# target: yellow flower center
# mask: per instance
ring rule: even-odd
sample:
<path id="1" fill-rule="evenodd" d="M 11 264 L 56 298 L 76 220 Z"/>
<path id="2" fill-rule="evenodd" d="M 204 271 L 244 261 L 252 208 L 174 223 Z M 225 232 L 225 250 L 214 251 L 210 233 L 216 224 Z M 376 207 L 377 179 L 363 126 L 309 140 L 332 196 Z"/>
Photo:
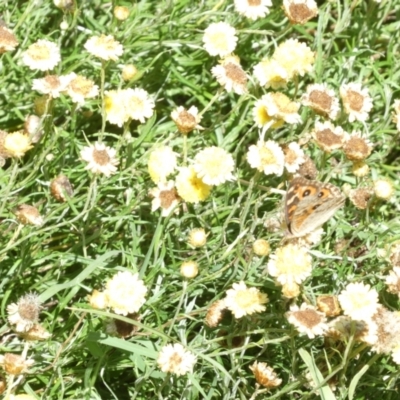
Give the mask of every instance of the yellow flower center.
<path id="1" fill-rule="evenodd" d="M 260 159 L 260 164 L 263 166 L 273 164 L 277 163 L 276 162 L 276 158 L 274 154 L 271 149 L 264 147 L 263 147 L 259 149 Z"/>

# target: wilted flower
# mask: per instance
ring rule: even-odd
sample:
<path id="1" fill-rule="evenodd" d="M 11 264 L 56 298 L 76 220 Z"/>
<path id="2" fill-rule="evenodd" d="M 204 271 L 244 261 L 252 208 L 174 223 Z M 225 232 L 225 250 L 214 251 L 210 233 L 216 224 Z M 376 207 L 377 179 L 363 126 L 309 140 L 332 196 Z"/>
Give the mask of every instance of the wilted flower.
<path id="1" fill-rule="evenodd" d="M 11 325 L 15 325 L 15 330 L 18 332 L 22 332 L 27 331 L 33 327 L 37 323 L 39 319 L 39 315 L 41 308 L 41 302 L 39 298 L 36 294 L 32 293 L 28 293 L 20 298 L 17 303 L 13 303 L 7 306 L 8 321 Z"/>
<path id="2" fill-rule="evenodd" d="M 343 147 L 343 151 L 348 159 L 353 161 L 357 161 L 366 159 L 371 153 L 372 149 L 372 144 L 369 140 L 362 137 L 360 131 L 355 131 L 348 137 Z"/>
<path id="3" fill-rule="evenodd" d="M 55 199 L 61 202 L 66 202 L 67 198 L 71 198 L 73 195 L 73 188 L 68 178 L 64 175 L 59 175 L 51 181 L 50 186 L 51 193 Z"/>
<path id="4" fill-rule="evenodd" d="M 180 210 L 175 207 L 179 204 L 180 199 L 175 188 L 175 184 L 174 181 L 169 181 L 167 182 L 159 182 L 156 188 L 150 189 L 149 194 L 153 197 L 152 204 L 152 210 L 153 212 L 159 208 L 163 209 L 161 215 L 166 217 L 170 215 L 174 209 L 177 214 Z"/>
<path id="5" fill-rule="evenodd" d="M 294 142 L 292 142 L 283 148 L 285 160 L 285 166 L 286 170 L 290 173 L 294 173 L 298 170 L 300 166 L 305 160 L 305 155 L 303 151 L 300 147 L 298 143 Z"/>
<path id="6" fill-rule="evenodd" d="M 107 146 L 103 143 L 96 142 L 95 144 L 83 148 L 80 153 L 81 159 L 88 163 L 85 169 L 90 171 L 95 174 L 103 174 L 108 177 L 115 173 L 117 170 L 117 165 L 120 163 L 116 157 L 116 150 L 111 148 Z"/>
<path id="7" fill-rule="evenodd" d="M 350 190 L 349 194 L 349 198 L 350 200 L 356 208 L 361 209 L 365 209 L 368 207 L 368 203 L 371 198 L 373 194 L 373 192 L 371 188 L 356 188 L 358 189 L 354 189 Z"/>
<path id="8" fill-rule="evenodd" d="M 4 26 L 0 26 L 0 54 L 2 54 L 8 51 L 14 51 L 15 49 L 18 45 L 19 44 L 14 34 L 11 30 Z"/>
<path id="9" fill-rule="evenodd" d="M 331 295 L 322 295 L 317 297 L 317 306 L 319 310 L 323 312 L 326 316 L 331 317 L 337 316 L 341 313 L 341 309 L 339 305 L 337 296 Z"/>
<path id="10" fill-rule="evenodd" d="M 237 94 L 241 95 L 247 92 L 247 75 L 242 68 L 240 64 L 239 58 L 235 56 L 229 56 L 221 61 L 220 65 L 213 67 L 211 71 L 213 76 L 215 76 L 219 84 L 223 86 L 227 92 L 233 92 Z"/>
<path id="11" fill-rule="evenodd" d="M 19 221 L 20 222 L 25 225 L 33 225 L 39 227 L 44 223 L 43 217 L 40 215 L 39 211 L 36 207 L 25 204 L 20 204 L 14 211 L 14 213 Z"/>
<path id="12" fill-rule="evenodd" d="M 400 267 L 394 265 L 393 270 L 389 271 L 389 275 L 387 276 L 386 277 L 385 282 L 388 287 L 388 289 L 387 289 L 390 293 L 398 295 L 400 298 Z"/>
<path id="13" fill-rule="evenodd" d="M 212 328 L 216 327 L 221 321 L 223 317 L 226 306 L 225 299 L 221 300 L 217 300 L 216 302 L 212 303 L 207 312 L 207 314 L 205 320 L 206 325 Z"/>
<path id="14" fill-rule="evenodd" d="M 340 109 L 339 105 L 339 101 L 335 94 L 335 92 L 331 89 L 324 83 L 320 84 L 316 84 L 308 85 L 306 93 L 302 97 L 302 104 L 311 108 L 316 113 L 321 115 L 326 116 L 333 120 L 336 119 Z"/>
<path id="15" fill-rule="evenodd" d="M 145 296 L 148 289 L 140 279 L 138 273 L 133 274 L 128 271 L 123 271 L 115 274 L 106 284 L 106 288 L 105 293 L 108 299 L 108 306 L 112 308 L 115 313 L 125 316 L 130 313 L 136 313 L 146 301 Z"/>
<path id="16" fill-rule="evenodd" d="M 232 181 L 236 179 L 232 173 L 235 166 L 232 155 L 225 150 L 219 147 L 211 146 L 213 147 L 208 147 L 202 150 L 195 156 L 194 160 L 193 167 L 198 177 L 202 179 L 202 181 L 208 185 L 219 185 L 227 181 Z"/>
<path id="17" fill-rule="evenodd" d="M 44 39 L 40 39 L 35 43 L 29 46 L 29 47 L 22 55 L 22 60 L 23 64 L 27 66 L 32 70 L 36 69 L 42 71 L 52 70 L 57 64 L 61 61 L 60 50 L 56 44 Z"/>
<path id="18" fill-rule="evenodd" d="M 227 309 L 231 311 L 235 318 L 240 318 L 246 315 L 250 315 L 254 313 L 264 312 L 266 308 L 264 304 L 268 302 L 268 296 L 260 291 L 256 287 L 248 288 L 242 280 L 241 282 L 233 284 L 232 289 L 230 289 L 226 292 L 225 305 Z"/>
<path id="19" fill-rule="evenodd" d="M 282 379 L 278 378 L 278 377 L 274 370 L 265 363 L 256 361 L 253 365 L 249 367 L 253 373 L 258 384 L 267 388 L 274 388 L 278 386 L 282 383 Z"/>
<path id="20" fill-rule="evenodd" d="M 315 164 L 311 158 L 309 156 L 305 155 L 305 161 L 302 163 L 297 171 L 297 174 L 305 178 L 310 180 L 314 180 L 318 176 L 318 172 Z"/>
<path id="21" fill-rule="evenodd" d="M 71 75 L 56 76 L 58 75 L 48 75 L 43 78 L 38 79 L 34 79 L 33 82 L 32 89 L 37 91 L 40 93 L 49 95 L 53 98 L 58 98 L 61 93 L 65 91 L 71 79 Z"/>
<path id="22" fill-rule="evenodd" d="M 326 323 L 326 319 L 325 315 L 321 312 L 317 311 L 313 306 L 303 303 L 300 308 L 296 305 L 292 305 L 289 312 L 286 313 L 286 316 L 289 322 L 294 325 L 299 332 L 307 335 L 311 339 L 318 335 L 322 335 L 326 331 L 328 327 Z"/>
<path id="23" fill-rule="evenodd" d="M 372 100 L 366 88 L 362 88 L 361 84 L 357 83 L 350 83 L 346 84 L 342 84 L 340 88 L 340 93 L 345 111 L 349 116 L 349 122 L 360 121 L 366 121 L 368 118 L 373 105 Z"/>
<path id="24" fill-rule="evenodd" d="M 315 127 L 312 133 L 312 135 L 318 146 L 324 151 L 328 153 L 338 149 L 342 148 L 345 142 L 347 135 L 345 131 L 339 126 L 335 127 L 331 122 L 327 121 L 322 123 L 317 121 L 315 124 Z"/>
<path id="25" fill-rule="evenodd" d="M 19 375 L 27 372 L 28 368 L 34 364 L 34 360 L 27 360 L 21 356 L 15 354 L 9 353 L 4 354 L 0 356 L 0 365 L 4 368 L 5 372 L 11 375 Z"/>
<path id="26" fill-rule="evenodd" d="M 112 35 L 102 35 L 100 36 L 94 36 L 88 39 L 84 45 L 85 49 L 91 54 L 101 59 L 106 61 L 111 60 L 116 61 L 123 53 L 123 46 L 117 41 L 116 41 Z"/>
<path id="27" fill-rule="evenodd" d="M 183 134 L 187 134 L 196 129 L 203 129 L 199 124 L 201 120 L 201 116 L 198 114 L 198 110 L 195 106 L 191 106 L 187 111 L 183 106 L 179 106 L 179 107 L 172 111 L 171 116 L 179 131 Z"/>
<path id="28" fill-rule="evenodd" d="M 238 38 L 237 38 L 235 29 L 227 23 L 223 22 L 216 23 L 212 23 L 205 29 L 203 37 L 204 48 L 210 55 L 224 57 L 230 54 L 235 50 Z"/>
<path id="29" fill-rule="evenodd" d="M 187 373 L 192 371 L 194 366 L 196 362 L 196 358 L 190 351 L 186 351 L 181 344 L 169 344 L 162 348 L 157 359 L 157 363 L 160 369 L 164 372 L 172 373 L 178 376 L 184 375 Z"/>
<path id="30" fill-rule="evenodd" d="M 315 17 L 318 13 L 318 8 L 316 2 L 313 0 L 283 0 L 283 5 L 284 11 L 291 23 L 298 24 L 304 24 L 311 19 Z"/>

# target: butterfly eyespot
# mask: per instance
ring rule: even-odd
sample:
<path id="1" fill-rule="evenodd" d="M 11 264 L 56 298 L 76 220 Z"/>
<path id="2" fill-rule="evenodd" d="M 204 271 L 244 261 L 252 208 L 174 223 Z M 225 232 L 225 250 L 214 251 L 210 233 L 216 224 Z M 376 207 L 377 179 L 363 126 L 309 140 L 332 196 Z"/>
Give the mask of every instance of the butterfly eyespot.
<path id="1" fill-rule="evenodd" d="M 319 192 L 318 194 L 318 198 L 320 198 L 324 196 L 324 192 Z"/>
<path id="2" fill-rule="evenodd" d="M 314 211 L 318 209 L 320 205 L 321 204 L 317 204 L 312 207 L 312 208 Z"/>
<path id="3" fill-rule="evenodd" d="M 310 195 L 311 191 L 309 190 L 305 190 L 303 193 L 303 197 L 306 197 Z"/>

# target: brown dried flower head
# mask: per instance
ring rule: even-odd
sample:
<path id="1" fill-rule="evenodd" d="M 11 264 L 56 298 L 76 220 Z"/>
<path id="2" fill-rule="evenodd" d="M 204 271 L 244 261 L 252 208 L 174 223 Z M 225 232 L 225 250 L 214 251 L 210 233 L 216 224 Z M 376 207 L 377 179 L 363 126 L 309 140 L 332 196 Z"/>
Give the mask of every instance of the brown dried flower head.
<path id="1" fill-rule="evenodd" d="M 318 296 L 316 301 L 318 309 L 322 312 L 327 316 L 329 317 L 333 317 L 338 315 L 341 313 L 341 309 L 338 301 L 337 296 L 331 295 L 320 295 L 322 296 Z"/>
<path id="2" fill-rule="evenodd" d="M 305 156 L 305 160 L 304 163 L 302 163 L 297 171 L 297 174 L 307 179 L 313 180 L 317 177 L 318 173 L 316 166 L 312 159 L 308 156 Z"/>
<path id="3" fill-rule="evenodd" d="M 342 128 L 338 126 L 336 128 L 331 122 L 327 121 L 323 123 L 318 122 L 315 124 L 315 128 L 312 135 L 316 142 L 319 147 L 324 151 L 328 153 L 341 148 L 345 144 L 346 134 Z"/>
<path id="4" fill-rule="evenodd" d="M 387 309 L 383 306 L 380 306 L 377 312 L 373 315 L 372 319 L 372 323 L 376 325 L 376 340 L 372 348 L 374 352 L 387 354 L 393 351 L 395 347 L 399 344 L 400 330 L 400 315 L 396 312 L 391 311 Z"/>
<path id="5" fill-rule="evenodd" d="M 368 203 L 371 198 L 373 194 L 373 192 L 371 188 L 358 188 L 350 191 L 349 198 L 350 200 L 356 208 L 361 209 L 365 209 L 368 207 Z"/>
<path id="6" fill-rule="evenodd" d="M 39 320 L 39 315 L 41 308 L 41 302 L 37 294 L 33 293 L 28 293 L 20 298 L 17 303 L 13 303 L 7 306 L 8 320 L 11 325 L 15 325 L 16 332 L 25 332 L 32 328 Z"/>
<path id="7" fill-rule="evenodd" d="M 284 11 L 291 23 L 296 24 L 304 24 L 311 19 L 315 17 L 318 13 L 318 8 L 316 2 L 313 0 L 284 0 L 283 5 Z"/>
<path id="8" fill-rule="evenodd" d="M 25 332 L 23 332 L 19 333 L 19 337 L 20 335 L 24 340 L 31 341 L 48 340 L 51 336 L 51 334 L 44 328 L 40 325 L 39 324 L 35 324 L 30 329 Z"/>
<path id="9" fill-rule="evenodd" d="M 4 26 L 0 26 L 0 54 L 4 53 L 8 51 L 13 51 L 18 46 L 18 42 L 15 35 L 14 34 L 11 30 Z"/>
<path id="10" fill-rule="evenodd" d="M 73 192 L 73 188 L 69 180 L 66 176 L 62 175 L 57 176 L 59 177 L 54 178 L 51 182 L 50 187 L 51 193 L 55 199 L 61 202 L 65 202 L 67 199 L 72 197 L 74 193 Z"/>
<path id="11" fill-rule="evenodd" d="M 36 207 L 25 204 L 24 204 L 17 206 L 17 207 L 14 211 L 14 213 L 19 221 L 20 222 L 25 225 L 33 225 L 39 227 L 44 223 L 43 217 L 40 215 L 39 211 Z"/>
<path id="12" fill-rule="evenodd" d="M 314 112 L 325 117 L 328 117 L 335 120 L 340 110 L 339 101 L 335 94 L 333 90 L 328 88 L 327 84 L 313 84 L 307 86 L 307 91 L 302 97 L 302 103 L 307 106 L 311 108 Z"/>
<path id="13" fill-rule="evenodd" d="M 180 132 L 185 135 L 191 132 L 195 129 L 202 129 L 199 123 L 201 121 L 201 117 L 198 113 L 198 109 L 194 106 L 190 107 L 188 110 L 182 106 L 178 106 L 171 114 L 171 117 Z"/>
<path id="14" fill-rule="evenodd" d="M 245 337 L 243 336 L 233 336 L 227 331 L 223 329 L 222 329 L 218 331 L 217 336 L 218 338 L 222 338 L 224 339 L 220 341 L 220 345 L 225 348 L 231 349 L 236 348 L 242 347 L 245 341 Z"/>
<path id="15" fill-rule="evenodd" d="M 256 361 L 253 365 L 249 367 L 253 373 L 258 384 L 259 384 L 267 388 L 274 388 L 280 385 L 282 381 L 277 375 L 274 370 L 265 363 Z"/>
<path id="16" fill-rule="evenodd" d="M 343 147 L 343 150 L 347 158 L 352 161 L 360 161 L 366 159 L 371 153 L 372 149 L 372 145 L 370 141 L 362 137 L 361 136 L 360 132 L 353 132 L 349 138 L 346 141 Z"/>
<path id="17" fill-rule="evenodd" d="M 356 321 L 347 316 L 339 316 L 328 323 L 328 329 L 325 333 L 325 336 L 338 340 L 347 340 L 352 334 L 354 331 L 354 338 L 359 341 L 362 341 L 364 337 L 368 336 L 369 331 L 368 324 L 364 321 Z"/>
<path id="18" fill-rule="evenodd" d="M 213 328 L 217 326 L 221 321 L 224 315 L 224 313 L 226 309 L 226 305 L 224 300 L 219 300 L 211 304 L 211 305 L 207 312 L 207 314 L 205 318 L 205 324 L 211 328 Z"/>
<path id="19" fill-rule="evenodd" d="M 131 323 L 127 322 L 117 319 L 112 319 L 107 323 L 106 328 L 106 332 L 111 335 L 117 336 L 123 338 L 128 338 L 134 335 L 138 331 L 139 327 Z M 140 321 L 140 317 L 138 313 L 129 313 L 126 317 L 131 319 L 135 321 Z"/>
<path id="20" fill-rule="evenodd" d="M 5 356 L 0 356 L 0 364 L 7 373 L 11 375 L 19 375 L 26 372 L 29 367 L 34 364 L 33 360 L 27 360 L 20 356 L 15 354 L 7 353 L 3 355 Z"/>

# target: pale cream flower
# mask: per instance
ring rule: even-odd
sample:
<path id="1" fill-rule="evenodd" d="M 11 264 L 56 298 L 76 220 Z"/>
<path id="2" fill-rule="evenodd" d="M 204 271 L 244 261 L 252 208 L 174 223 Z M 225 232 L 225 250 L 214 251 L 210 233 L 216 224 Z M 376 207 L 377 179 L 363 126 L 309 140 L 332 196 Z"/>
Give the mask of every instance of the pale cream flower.
<path id="1" fill-rule="evenodd" d="M 8 320 L 11 325 L 15 325 L 15 330 L 18 332 L 23 332 L 27 331 L 33 327 L 39 320 L 39 315 L 41 308 L 42 303 L 37 294 L 29 293 L 21 297 L 20 297 L 17 303 L 13 303 L 7 306 Z"/>
<path id="2" fill-rule="evenodd" d="M 112 148 L 107 146 L 103 143 L 96 142 L 95 144 L 85 147 L 81 150 L 80 155 L 83 161 L 87 162 L 85 169 L 90 171 L 95 174 L 103 174 L 108 177 L 115 173 L 117 170 L 117 165 L 120 163 L 116 157 L 116 150 Z"/>
<path id="3" fill-rule="evenodd" d="M 299 332 L 307 335 L 311 339 L 318 335 L 322 335 L 328 329 L 328 325 L 326 323 L 326 318 L 324 313 L 317 311 L 315 307 L 303 302 L 300 308 L 296 305 L 292 305 L 289 312 L 286 313 L 286 317 L 290 323 L 294 325 Z"/>
<path id="4" fill-rule="evenodd" d="M 150 118 L 153 114 L 153 110 L 155 106 L 154 100 L 150 98 L 148 92 L 141 88 L 131 89 L 130 88 L 125 90 L 126 94 L 124 107 L 126 107 L 126 111 L 130 118 L 134 120 L 138 120 L 142 123 L 144 123 L 146 119 Z"/>
<path id="5" fill-rule="evenodd" d="M 382 178 L 384 179 L 379 179 L 375 181 L 374 182 L 374 187 L 373 185 L 374 192 L 376 197 L 383 200 L 388 200 L 393 196 L 394 192 L 394 187 L 392 182 L 388 179 Z"/>
<path id="6" fill-rule="evenodd" d="M 354 161 L 360 161 L 366 159 L 371 154 L 373 146 L 371 142 L 367 139 L 363 138 L 360 131 L 355 131 L 346 137 L 346 140 L 343 147 L 344 153 L 349 160 Z"/>
<path id="7" fill-rule="evenodd" d="M 163 209 L 162 210 L 161 215 L 165 217 L 169 216 L 172 212 L 179 213 L 179 208 L 176 208 L 180 200 L 176 190 L 174 181 L 170 181 L 166 182 L 159 182 L 156 188 L 150 189 L 149 194 L 153 197 L 152 204 L 152 213 L 159 208 Z"/>
<path id="8" fill-rule="evenodd" d="M 338 301 L 337 296 L 331 295 L 321 295 L 317 297 L 317 306 L 319 310 L 329 317 L 333 317 L 338 315 L 341 313 L 341 309 Z"/>
<path id="9" fill-rule="evenodd" d="M 400 343 L 398 343 L 393 350 L 391 355 L 394 362 L 399 365 L 400 363 Z"/>
<path id="10" fill-rule="evenodd" d="M 162 182 L 166 182 L 168 176 L 175 172 L 177 165 L 177 154 L 173 151 L 171 147 L 167 146 L 162 146 L 151 151 L 148 162 L 148 170 L 151 178 L 155 184 Z"/>
<path id="11" fill-rule="evenodd" d="M 285 161 L 285 157 L 283 152 L 279 144 L 271 140 L 267 141 L 268 142 L 258 141 L 256 146 L 255 144 L 250 146 L 246 157 L 251 167 L 263 172 L 267 175 L 274 174 L 278 176 L 281 176 L 283 172 Z"/>
<path id="12" fill-rule="evenodd" d="M 339 126 L 335 126 L 329 121 L 321 122 L 317 121 L 315 124 L 314 130 L 312 131 L 312 135 L 315 141 L 320 148 L 324 151 L 328 153 L 338 149 L 342 148 L 344 144 L 348 137 L 348 134 Z"/>
<path id="13" fill-rule="evenodd" d="M 295 173 L 299 168 L 301 164 L 305 162 L 305 155 L 303 150 L 302 150 L 297 142 L 292 142 L 284 148 L 285 169 L 290 173 Z"/>
<path id="14" fill-rule="evenodd" d="M 226 22 L 220 22 L 216 23 L 212 23 L 205 29 L 203 37 L 204 47 L 205 49 L 210 55 L 224 57 L 230 54 L 235 50 L 238 39 L 236 35 L 236 30 Z"/>
<path id="15" fill-rule="evenodd" d="M 269 253 L 270 255 L 271 247 L 269 243 L 269 242 L 264 239 L 258 239 L 254 241 L 252 247 L 254 253 L 258 256 L 267 256 Z"/>
<path id="16" fill-rule="evenodd" d="M 278 386 L 282 383 L 282 379 L 278 378 L 276 373 L 272 367 L 267 366 L 267 364 L 263 362 L 259 362 L 255 361 L 253 365 L 249 367 L 253 373 L 258 384 L 259 384 L 267 388 L 273 388 Z"/>
<path id="17" fill-rule="evenodd" d="M 197 203 L 205 200 L 209 197 L 211 190 L 211 186 L 205 183 L 204 183 L 202 179 L 198 177 L 193 167 L 181 167 L 178 174 L 176 178 L 176 186 L 179 196 L 185 201 L 191 203 Z"/>
<path id="18" fill-rule="evenodd" d="M 266 308 L 264 304 L 268 302 L 268 296 L 260 291 L 256 287 L 248 288 L 242 280 L 241 282 L 232 284 L 232 289 L 227 290 L 226 294 L 225 303 L 226 308 L 231 311 L 235 318 L 240 318 L 244 316 L 265 311 Z"/>
<path id="19" fill-rule="evenodd" d="M 276 93 L 268 93 L 262 96 L 255 104 L 253 111 L 255 121 L 260 128 L 272 122 L 272 128 L 277 128 L 282 126 L 285 122 L 291 124 L 296 124 L 302 121 L 298 111 L 300 107 L 300 104 L 293 102 L 284 94 L 278 92 Z"/>
<path id="20" fill-rule="evenodd" d="M 194 228 L 189 232 L 188 237 L 188 243 L 192 246 L 196 248 L 202 247 L 206 244 L 207 240 L 207 235 L 204 229 L 205 228 Z"/>
<path id="21" fill-rule="evenodd" d="M 190 351 L 186 351 L 181 344 L 177 343 L 178 344 L 170 344 L 163 347 L 160 352 L 157 359 L 157 363 L 162 372 L 171 373 L 180 376 L 187 374 L 188 372 L 192 372 L 194 366 L 196 362 L 196 358 Z"/>
<path id="22" fill-rule="evenodd" d="M 199 115 L 197 107 L 191 106 L 187 111 L 183 106 L 179 106 L 171 112 L 171 117 L 178 129 L 182 134 L 187 134 L 196 129 L 203 129 L 199 124 L 202 118 L 201 115 Z"/>
<path id="23" fill-rule="evenodd" d="M 369 94 L 368 89 L 362 87 L 360 83 L 350 83 L 346 84 L 342 84 L 340 88 L 340 94 L 343 104 L 345 112 L 349 115 L 349 122 L 360 121 L 366 121 L 373 106 L 372 99 Z"/>
<path id="24" fill-rule="evenodd" d="M 315 53 L 304 43 L 300 42 L 296 39 L 289 39 L 284 42 L 280 44 L 273 54 L 273 59 L 280 63 L 280 65 L 288 71 L 288 76 L 293 78 L 295 74 L 296 75 L 304 76 L 304 74 L 311 72 L 315 61 Z"/>
<path id="25" fill-rule="evenodd" d="M 114 124 L 120 127 L 130 119 L 126 109 L 125 104 L 126 91 L 122 89 L 105 91 L 104 102 L 104 106 L 106 114 L 106 120 L 112 124 Z"/>
<path id="26" fill-rule="evenodd" d="M 236 178 L 232 173 L 234 169 L 235 165 L 232 155 L 220 147 L 212 146 L 213 147 L 208 147 L 202 150 L 195 156 L 194 160 L 193 167 L 198 177 L 206 184 L 211 186 L 215 185 L 219 185 L 227 181 L 234 181 Z"/>
<path id="27" fill-rule="evenodd" d="M 70 80 L 68 85 L 66 89 L 66 93 L 70 96 L 73 102 L 78 104 L 83 105 L 85 101 L 85 99 L 97 97 L 99 93 L 99 89 L 98 85 L 95 85 L 93 81 L 80 75 L 77 75 L 74 73 L 69 74 Z"/>
<path id="28" fill-rule="evenodd" d="M 239 14 L 244 16 L 247 18 L 254 20 L 265 17 L 269 13 L 269 9 L 272 5 L 272 0 L 234 0 L 235 9 Z"/>
<path id="29" fill-rule="evenodd" d="M 400 267 L 394 265 L 393 270 L 389 271 L 389 275 L 385 277 L 385 282 L 388 287 L 387 291 L 388 290 L 391 293 L 398 295 L 400 298 Z"/>
<path id="30" fill-rule="evenodd" d="M 283 5 L 284 11 L 291 23 L 298 24 L 304 24 L 308 21 L 313 18 L 318 14 L 318 10 L 317 3 L 313 0 L 283 0 Z"/>
<path id="31" fill-rule="evenodd" d="M 34 324 L 31 328 L 26 331 L 19 332 L 18 335 L 27 341 L 36 341 L 45 340 L 49 339 L 52 335 L 44 328 L 40 325 L 38 324 Z"/>
<path id="32" fill-rule="evenodd" d="M 145 297 L 148 290 L 143 281 L 139 279 L 139 273 L 132 274 L 130 271 L 123 271 L 115 274 L 106 284 L 105 293 L 108 299 L 108 304 L 116 314 L 124 315 L 125 316 L 129 313 L 136 313 L 146 301 Z"/>
<path id="33" fill-rule="evenodd" d="M 47 94 L 54 98 L 58 98 L 62 92 L 66 90 L 69 83 L 71 79 L 71 75 L 56 76 L 58 75 L 48 75 L 43 78 L 38 79 L 34 79 L 33 82 L 32 89 L 37 91 L 42 94 Z"/>
<path id="34" fill-rule="evenodd" d="M 8 51 L 14 51 L 15 49 L 18 45 L 19 44 L 14 34 L 11 30 L 4 26 L 0 26 L 0 54 L 2 54 Z"/>
<path id="35" fill-rule="evenodd" d="M 122 67 L 122 74 L 121 74 L 124 81 L 129 81 L 140 76 L 140 73 L 136 66 L 133 64 L 127 64 Z"/>
<path id="36" fill-rule="evenodd" d="M 396 99 L 394 102 L 394 112 L 392 118 L 393 121 L 396 125 L 397 130 L 400 131 L 400 99 Z"/>
<path id="37" fill-rule="evenodd" d="M 57 64 L 61 61 L 60 50 L 56 44 L 50 41 L 44 39 L 40 39 L 35 43 L 29 46 L 29 47 L 22 55 L 22 60 L 23 64 L 27 66 L 32 70 L 36 69 L 42 71 L 52 70 Z"/>
<path id="38" fill-rule="evenodd" d="M 101 59 L 106 61 L 111 60 L 116 61 L 123 53 L 123 46 L 117 41 L 116 41 L 112 35 L 102 35 L 100 36 L 94 36 L 88 39 L 84 45 L 84 48 L 91 54 Z"/>
<path id="39" fill-rule="evenodd" d="M 198 264 L 197 262 L 190 260 L 182 263 L 180 268 L 180 272 L 182 276 L 188 279 L 191 279 L 197 276 L 199 271 Z"/>
<path id="40" fill-rule="evenodd" d="M 297 283 L 293 282 L 289 282 L 282 285 L 282 295 L 284 298 L 291 299 L 296 297 L 300 295 L 301 290 L 300 286 Z"/>
<path id="41" fill-rule="evenodd" d="M 348 284 L 338 297 L 338 299 L 345 315 L 349 316 L 353 319 L 367 321 L 375 314 L 379 306 L 378 299 L 378 294 L 375 289 L 371 289 L 370 285 L 366 285 L 361 282 L 353 283 Z"/>
<path id="42" fill-rule="evenodd" d="M 259 63 L 254 66 L 253 73 L 256 78 L 259 82 L 261 86 L 265 86 L 267 88 L 271 88 L 275 90 L 281 88 L 285 88 L 288 82 L 291 77 L 288 72 L 277 60 L 273 59 L 264 59 Z"/>
<path id="43" fill-rule="evenodd" d="M 3 149 L 8 157 L 19 158 L 23 157 L 27 151 L 33 148 L 30 137 L 22 131 L 16 131 L 6 135 L 2 144 Z"/>
<path id="44" fill-rule="evenodd" d="M 334 91 L 328 87 L 326 83 L 320 84 L 312 84 L 307 86 L 306 92 L 302 97 L 302 104 L 311 108 L 316 113 L 321 115 L 326 116 L 333 120 L 337 118 L 339 111 L 340 111 L 339 100 L 336 96 Z"/>
<path id="45" fill-rule="evenodd" d="M 351 172 L 356 176 L 359 177 L 364 177 L 368 175 L 370 171 L 370 169 L 368 165 L 362 160 L 360 161 L 354 161 L 353 163 Z"/>
<path id="46" fill-rule="evenodd" d="M 17 218 L 19 222 L 25 225 L 33 225 L 39 227 L 43 225 L 44 224 L 44 220 L 39 211 L 36 207 L 25 204 L 22 204 L 17 206 L 15 210 L 13 211 Z"/>
<path id="47" fill-rule="evenodd" d="M 233 92 L 240 95 L 247 93 L 247 75 L 242 68 L 239 61 L 238 57 L 234 56 L 228 56 L 218 65 L 212 68 L 211 73 L 217 80 L 220 85 L 224 87 L 227 92 Z"/>
<path id="48" fill-rule="evenodd" d="M 129 14 L 130 12 L 128 7 L 122 6 L 115 6 L 113 10 L 114 17 L 118 20 L 122 21 L 126 20 L 129 16 Z"/>
<path id="49" fill-rule="evenodd" d="M 275 253 L 271 255 L 267 265 L 267 272 L 276 279 L 278 283 L 282 285 L 293 282 L 300 284 L 311 275 L 312 269 L 312 259 L 306 248 L 293 244 L 288 244 L 284 246 L 277 248 Z"/>

